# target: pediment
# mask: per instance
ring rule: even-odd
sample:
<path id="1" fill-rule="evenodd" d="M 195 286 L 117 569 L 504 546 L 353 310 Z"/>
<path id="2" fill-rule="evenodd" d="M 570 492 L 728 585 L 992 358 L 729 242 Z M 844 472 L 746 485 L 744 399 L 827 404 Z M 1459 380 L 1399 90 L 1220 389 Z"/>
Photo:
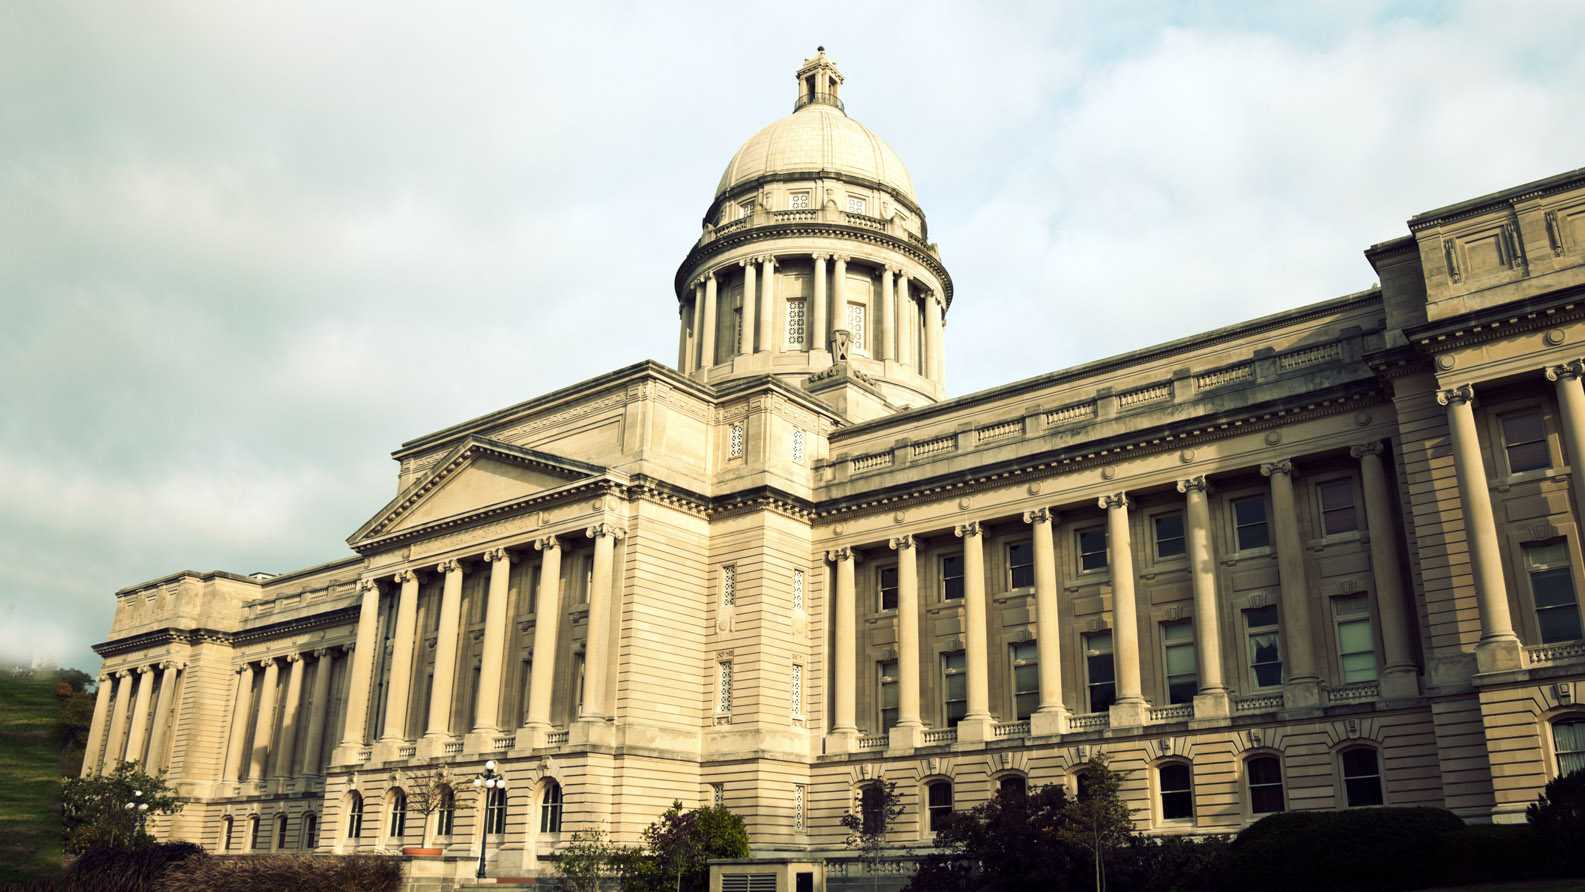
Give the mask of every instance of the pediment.
<path id="1" fill-rule="evenodd" d="M 384 508 L 348 540 L 355 548 L 358 543 L 407 531 L 450 518 L 458 517 L 603 474 L 606 468 L 474 436 L 436 463 L 429 471 Z"/>

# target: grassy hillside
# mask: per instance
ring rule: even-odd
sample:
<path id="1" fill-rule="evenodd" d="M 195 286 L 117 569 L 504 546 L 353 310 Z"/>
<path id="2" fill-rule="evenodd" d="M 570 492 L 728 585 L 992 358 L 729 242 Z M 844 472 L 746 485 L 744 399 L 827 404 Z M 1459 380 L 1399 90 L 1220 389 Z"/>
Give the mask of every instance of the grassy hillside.
<path id="1" fill-rule="evenodd" d="M 75 735 L 62 726 L 72 724 L 85 696 L 55 673 L 0 672 L 0 884 L 56 875 L 62 863 L 62 834 L 60 817 L 59 780 L 64 773 L 75 773 L 82 757 Z"/>

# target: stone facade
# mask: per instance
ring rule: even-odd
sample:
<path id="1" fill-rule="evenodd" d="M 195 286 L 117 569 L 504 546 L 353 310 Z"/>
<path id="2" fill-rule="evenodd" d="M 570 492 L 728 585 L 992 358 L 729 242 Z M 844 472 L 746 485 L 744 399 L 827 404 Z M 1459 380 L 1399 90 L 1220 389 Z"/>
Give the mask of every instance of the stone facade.
<path id="1" fill-rule="evenodd" d="M 575 829 L 600 825 L 629 844 L 672 801 L 725 804 L 746 818 L 757 857 L 819 864 L 832 878 L 852 875 L 838 820 L 866 779 L 897 780 L 907 807 L 895 841 L 916 848 L 928 841 L 930 807 L 968 808 L 1007 784 L 1072 784 L 1071 766 L 1096 750 L 1111 754 L 1140 827 L 1159 833 L 1233 832 L 1268 811 L 1386 804 L 1444 806 L 1472 820 L 1512 821 L 1560 767 L 1585 763 L 1585 641 L 1581 641 L 1585 445 L 1585 170 L 1411 217 L 1407 236 L 1367 248 L 1379 287 L 947 401 L 941 340 L 953 289 L 900 160 L 840 106 L 841 75 L 822 52 L 799 69 L 797 107 L 735 155 L 675 281 L 681 319 L 676 370 L 644 362 L 401 444 L 396 496 L 348 540 L 353 557 L 281 576 L 183 572 L 117 592 L 85 772 L 130 759 L 167 772 L 189 805 L 157 830 L 219 850 L 380 851 L 432 838 L 447 856 L 414 869 L 466 876 L 485 830 L 492 873 L 536 875 Z M 444 763 L 460 781 L 454 810 L 424 822 L 392 819 L 405 769 Z M 468 784 L 489 759 L 509 781 L 499 814 Z"/>

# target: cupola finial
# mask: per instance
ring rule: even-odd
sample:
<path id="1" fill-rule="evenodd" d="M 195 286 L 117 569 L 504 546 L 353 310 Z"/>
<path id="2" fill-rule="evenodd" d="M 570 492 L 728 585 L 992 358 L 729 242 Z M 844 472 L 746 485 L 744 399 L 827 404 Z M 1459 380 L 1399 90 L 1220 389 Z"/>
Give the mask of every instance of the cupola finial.
<path id="1" fill-rule="evenodd" d="M 816 56 L 805 60 L 795 75 L 799 85 L 799 92 L 794 111 L 813 104 L 831 105 L 841 110 L 843 106 L 838 94 L 844 79 L 842 74 L 826 55 L 824 46 L 818 46 Z"/>

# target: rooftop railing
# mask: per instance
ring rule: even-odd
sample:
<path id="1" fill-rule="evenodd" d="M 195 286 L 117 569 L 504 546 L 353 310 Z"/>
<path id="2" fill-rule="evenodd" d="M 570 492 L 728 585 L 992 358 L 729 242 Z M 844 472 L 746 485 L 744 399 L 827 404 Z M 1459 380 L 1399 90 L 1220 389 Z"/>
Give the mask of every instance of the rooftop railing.
<path id="1" fill-rule="evenodd" d="M 830 105 L 845 113 L 845 107 L 835 93 L 823 92 L 815 92 L 801 95 L 795 103 L 794 110 L 795 112 L 807 106 L 817 104 Z"/>

